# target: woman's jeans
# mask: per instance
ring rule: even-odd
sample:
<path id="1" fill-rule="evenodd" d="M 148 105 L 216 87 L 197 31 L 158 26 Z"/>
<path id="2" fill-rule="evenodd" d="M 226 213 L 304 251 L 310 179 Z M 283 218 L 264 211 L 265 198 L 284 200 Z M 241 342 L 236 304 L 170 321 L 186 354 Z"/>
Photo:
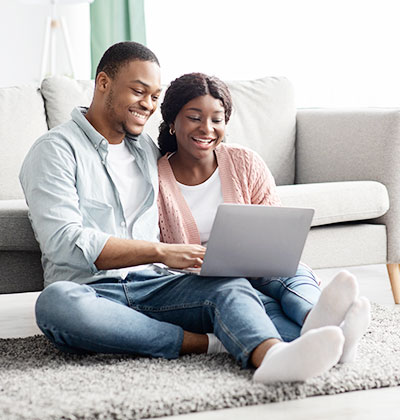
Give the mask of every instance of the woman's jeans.
<path id="1" fill-rule="evenodd" d="M 301 262 L 294 277 L 279 277 L 250 279 L 249 281 L 258 292 L 260 298 L 264 305 L 265 310 L 277 329 L 283 341 L 291 341 L 299 337 L 301 328 L 308 313 L 317 302 L 321 293 L 318 280 L 312 270 Z"/>
<path id="2" fill-rule="evenodd" d="M 47 287 L 39 297 L 36 306 L 36 317 L 38 325 L 47 337 L 61 350 L 73 352 L 126 353 L 146 355 L 154 357 L 178 358 L 183 339 L 183 330 L 198 333 L 213 333 L 219 338 L 226 348 L 244 367 L 248 366 L 251 353 L 260 343 L 269 338 L 290 339 L 294 333 L 291 328 L 285 338 L 286 330 L 302 318 L 302 314 L 291 318 L 286 312 L 291 313 L 287 306 L 292 301 L 287 297 L 288 292 L 298 298 L 296 282 L 303 288 L 307 276 L 301 275 L 292 283 L 284 279 L 260 279 L 251 281 L 260 292 L 255 290 L 246 278 L 209 278 L 192 275 L 172 275 L 165 270 L 156 268 L 130 273 L 125 280 L 111 279 L 87 285 L 80 285 L 69 282 L 56 282 Z M 290 283 L 287 289 L 281 283 Z M 271 317 L 265 312 L 271 308 Z M 312 303 L 307 302 L 307 307 L 311 309 Z M 277 316 L 277 305 L 281 308 Z"/>

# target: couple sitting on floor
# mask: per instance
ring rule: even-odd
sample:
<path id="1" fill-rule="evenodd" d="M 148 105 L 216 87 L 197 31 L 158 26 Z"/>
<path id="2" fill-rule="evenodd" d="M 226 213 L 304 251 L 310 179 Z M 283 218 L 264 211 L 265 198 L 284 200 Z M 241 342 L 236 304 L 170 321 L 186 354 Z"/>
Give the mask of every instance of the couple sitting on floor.
<path id="1" fill-rule="evenodd" d="M 273 177 L 261 158 L 251 150 L 222 143 L 232 108 L 232 100 L 227 86 L 217 78 L 198 73 L 187 74 L 173 81 L 167 90 L 161 108 L 163 118 L 158 139 L 159 149 L 143 131 L 146 122 L 156 108 L 161 89 L 158 58 L 147 48 L 132 41 L 114 44 L 105 52 L 97 68 L 94 95 L 90 108 L 74 108 L 70 121 L 49 131 L 33 145 L 22 166 L 20 178 L 29 208 L 30 219 L 41 248 L 46 287 L 36 303 L 36 319 L 41 330 L 60 350 L 72 352 L 129 353 L 156 357 L 175 358 L 182 354 L 227 351 L 244 367 L 255 366 L 254 380 L 265 383 L 280 381 L 303 381 L 327 371 L 338 362 L 354 360 L 358 343 L 369 325 L 370 307 L 367 298 L 359 297 L 357 280 L 347 271 L 340 272 L 322 292 L 312 269 L 301 263 L 295 276 L 290 278 L 210 278 L 172 272 L 167 267 L 180 269 L 201 266 L 216 209 L 223 202 L 280 206 L 280 202 Z"/>

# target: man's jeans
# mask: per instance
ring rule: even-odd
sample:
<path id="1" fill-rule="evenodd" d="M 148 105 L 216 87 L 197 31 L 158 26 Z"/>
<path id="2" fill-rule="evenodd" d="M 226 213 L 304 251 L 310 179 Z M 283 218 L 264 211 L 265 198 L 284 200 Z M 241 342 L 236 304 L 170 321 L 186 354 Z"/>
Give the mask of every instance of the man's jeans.
<path id="1" fill-rule="evenodd" d="M 282 338 L 270 317 L 266 314 L 264 304 L 248 280 L 239 278 L 208 278 L 191 275 L 172 275 L 161 269 L 131 272 L 125 280 L 109 279 L 87 285 L 80 285 L 69 282 L 56 282 L 47 287 L 39 297 L 36 306 L 36 317 L 38 325 L 47 337 L 60 349 L 71 352 L 132 353 L 157 357 L 178 358 L 183 338 L 183 330 L 199 333 L 213 333 L 219 338 L 226 348 L 244 367 L 248 366 L 251 352 L 263 341 L 270 338 Z M 287 319 L 278 327 L 284 332 L 286 323 L 290 325 L 295 323 L 284 315 L 284 304 L 279 318 Z M 293 334 L 290 329 L 289 340 Z M 307 310 L 313 305 L 308 303 Z"/>

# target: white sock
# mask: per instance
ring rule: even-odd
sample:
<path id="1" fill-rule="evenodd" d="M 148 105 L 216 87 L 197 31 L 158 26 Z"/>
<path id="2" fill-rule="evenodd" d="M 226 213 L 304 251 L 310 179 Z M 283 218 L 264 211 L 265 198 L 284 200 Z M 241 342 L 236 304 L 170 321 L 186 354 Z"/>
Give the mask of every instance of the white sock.
<path id="1" fill-rule="evenodd" d="M 315 306 L 313 307 L 306 318 L 301 331 L 301 335 L 312 329 L 330 325 L 339 326 L 343 321 L 348 310 L 358 295 L 358 283 L 355 277 L 347 271 L 340 271 L 334 278 L 322 291 L 319 299 Z"/>
<path id="2" fill-rule="evenodd" d="M 228 352 L 221 342 L 214 334 L 208 333 L 207 332 L 208 340 L 208 345 L 207 354 L 217 353 Z"/>
<path id="3" fill-rule="evenodd" d="M 371 320 L 370 309 L 370 301 L 365 297 L 357 298 L 346 314 L 343 324 L 341 326 L 345 339 L 342 355 L 339 362 L 344 363 L 355 361 L 358 345 L 360 340 L 367 330 Z"/>
<path id="4" fill-rule="evenodd" d="M 326 372 L 338 362 L 342 353 L 344 338 L 341 328 L 334 326 L 329 326 L 311 330 L 290 343 L 284 342 L 276 344 L 269 349 L 260 366 L 255 372 L 253 377 L 254 381 L 269 384 L 281 381 L 303 381 Z"/>

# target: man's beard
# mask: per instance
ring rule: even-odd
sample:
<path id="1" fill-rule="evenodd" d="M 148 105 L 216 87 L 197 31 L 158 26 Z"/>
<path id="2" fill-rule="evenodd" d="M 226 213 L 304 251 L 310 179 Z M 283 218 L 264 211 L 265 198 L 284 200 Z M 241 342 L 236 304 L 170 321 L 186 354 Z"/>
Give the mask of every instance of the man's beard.
<path id="1" fill-rule="evenodd" d="M 109 113 L 111 118 L 110 119 L 114 121 L 120 127 L 118 127 L 121 134 L 133 136 L 137 136 L 139 134 L 137 134 L 130 132 L 126 125 L 123 121 L 120 121 L 114 107 L 114 93 L 112 89 L 113 88 L 111 88 L 105 102 L 106 109 L 107 109 Z"/>

